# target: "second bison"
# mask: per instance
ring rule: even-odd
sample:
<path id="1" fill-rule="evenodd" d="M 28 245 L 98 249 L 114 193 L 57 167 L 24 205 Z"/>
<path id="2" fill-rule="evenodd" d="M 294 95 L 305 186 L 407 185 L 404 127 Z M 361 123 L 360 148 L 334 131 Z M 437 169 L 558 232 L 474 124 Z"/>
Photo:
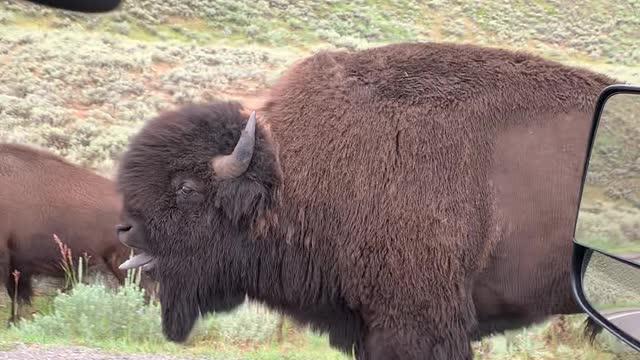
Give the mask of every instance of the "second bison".
<path id="1" fill-rule="evenodd" d="M 274 86 L 261 109 L 244 109 L 236 102 L 186 106 L 153 119 L 133 138 L 122 160 L 117 179 L 124 201 L 124 217 L 119 232 L 122 242 L 145 253 L 125 265 L 153 268 L 159 281 L 164 333 L 173 341 L 184 341 L 200 313 L 231 310 L 249 296 L 328 333 L 332 345 L 348 353 L 354 348 L 359 359 L 472 359 L 471 340 L 495 332 L 532 324 L 550 315 L 582 312 L 571 295 L 570 274 L 573 225 L 577 209 L 580 180 L 594 102 L 600 91 L 614 80 L 592 72 L 555 63 L 528 54 L 463 45 L 406 43 L 353 52 L 322 52 L 293 65 Z"/>
<path id="2" fill-rule="evenodd" d="M 61 266 L 63 259 L 59 246 L 54 240 L 54 234 L 69 248 L 75 264 L 85 254 L 89 256 L 89 266 L 101 265 L 114 275 L 120 284 L 124 283 L 126 273 L 118 269 L 118 265 L 129 257 L 130 250 L 119 242 L 114 230 L 119 218 L 122 204 L 114 182 L 90 171 L 79 167 L 48 151 L 20 144 L 4 143 L 0 145 L 0 274 L 10 297 L 29 304 L 32 294 L 32 275 L 47 275 L 61 277 L 65 275 Z M 146 289 L 148 298 L 153 282 L 144 274 L 141 283 Z M 11 302 L 12 322 L 15 303 Z M 20 273 L 17 279 L 13 276 L 14 270 Z"/>

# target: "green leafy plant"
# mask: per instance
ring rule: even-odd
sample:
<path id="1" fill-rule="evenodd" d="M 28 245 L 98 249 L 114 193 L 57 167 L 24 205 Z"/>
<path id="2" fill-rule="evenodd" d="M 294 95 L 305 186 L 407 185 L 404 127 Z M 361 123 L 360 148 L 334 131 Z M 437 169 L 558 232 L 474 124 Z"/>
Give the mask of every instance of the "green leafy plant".
<path id="1" fill-rule="evenodd" d="M 65 274 L 65 289 L 77 286 L 80 282 L 82 284 L 85 268 L 88 268 L 89 260 L 90 256 L 84 253 L 84 257 L 79 257 L 77 268 L 74 264 L 72 253 L 70 248 L 64 243 L 61 240 L 55 233 L 53 238 L 59 249 L 62 260 L 60 261 L 60 265 Z"/>

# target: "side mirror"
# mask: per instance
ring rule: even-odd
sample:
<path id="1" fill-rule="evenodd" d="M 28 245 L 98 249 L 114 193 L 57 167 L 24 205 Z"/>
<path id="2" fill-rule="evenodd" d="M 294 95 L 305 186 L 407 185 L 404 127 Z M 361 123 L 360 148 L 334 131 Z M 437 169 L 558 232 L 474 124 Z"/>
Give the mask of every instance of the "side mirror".
<path id="1" fill-rule="evenodd" d="M 88 13 L 102 13 L 114 10 L 120 6 L 122 0 L 26 0 L 28 1 L 37 4 L 64 10 Z"/>
<path id="2" fill-rule="evenodd" d="M 603 90 L 597 101 L 582 180 L 581 197 L 574 233 L 574 247 L 572 277 L 574 295 L 582 308 L 593 320 L 635 349 L 640 352 L 640 86 L 612 85 Z"/>

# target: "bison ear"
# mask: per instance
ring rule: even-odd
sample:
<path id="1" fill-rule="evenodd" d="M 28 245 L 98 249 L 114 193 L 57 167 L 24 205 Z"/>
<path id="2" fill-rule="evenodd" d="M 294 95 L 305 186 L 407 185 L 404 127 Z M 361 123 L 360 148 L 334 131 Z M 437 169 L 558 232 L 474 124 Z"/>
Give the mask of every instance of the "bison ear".
<path id="1" fill-rule="evenodd" d="M 255 223 L 265 212 L 271 208 L 275 201 L 273 193 L 273 189 L 269 189 L 263 184 L 247 178 L 240 178 L 230 182 L 222 183 L 218 189 L 215 201 L 216 206 L 222 209 L 226 216 L 231 220 L 234 225 L 249 224 Z"/>

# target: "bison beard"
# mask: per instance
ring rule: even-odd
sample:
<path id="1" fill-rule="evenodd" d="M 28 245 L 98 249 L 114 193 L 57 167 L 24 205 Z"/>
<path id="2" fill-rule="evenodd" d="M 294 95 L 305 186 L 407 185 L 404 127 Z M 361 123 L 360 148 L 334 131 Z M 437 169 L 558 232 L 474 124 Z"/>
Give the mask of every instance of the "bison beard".
<path id="1" fill-rule="evenodd" d="M 293 65 L 272 88 L 256 119 L 235 101 L 186 106 L 153 119 L 133 138 L 120 164 L 118 183 L 124 199 L 122 242 L 155 258 L 154 274 L 160 282 L 164 333 L 174 341 L 184 341 L 199 314 L 231 310 L 249 296 L 329 334 L 332 345 L 348 353 L 354 348 L 359 359 L 472 359 L 470 339 L 539 322 L 549 315 L 582 312 L 572 298 L 569 277 L 572 233 L 583 160 L 593 103 L 599 92 L 614 80 L 583 70 L 571 68 L 526 54 L 472 46 L 410 43 L 352 52 L 322 52 Z"/>

